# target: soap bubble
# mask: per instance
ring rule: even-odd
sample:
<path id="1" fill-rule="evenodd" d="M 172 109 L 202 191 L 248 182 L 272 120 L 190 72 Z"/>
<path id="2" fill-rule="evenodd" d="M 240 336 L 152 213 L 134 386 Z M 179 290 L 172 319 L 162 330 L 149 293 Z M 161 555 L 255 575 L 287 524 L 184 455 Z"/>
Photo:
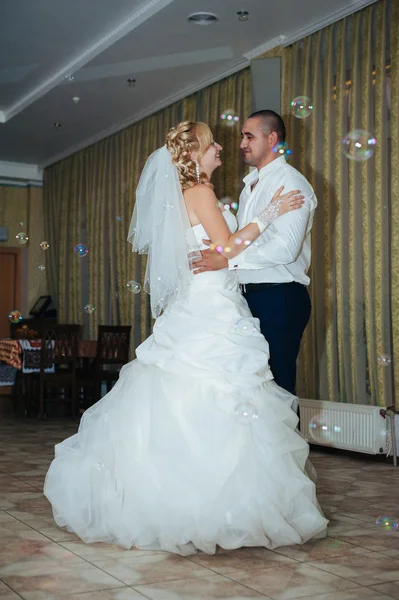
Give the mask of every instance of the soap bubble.
<path id="1" fill-rule="evenodd" d="M 234 415 L 241 424 L 246 425 L 250 425 L 258 420 L 259 416 L 257 409 L 253 404 L 249 403 L 242 403 L 237 406 L 234 410 Z"/>
<path id="2" fill-rule="evenodd" d="M 238 208 L 238 203 L 236 202 L 232 202 L 231 205 L 230 205 L 233 210 L 237 210 Z"/>
<path id="3" fill-rule="evenodd" d="M 238 320 L 235 325 L 235 332 L 240 335 L 248 337 L 254 335 L 254 334 L 257 330 L 252 319 L 244 317 Z"/>
<path id="4" fill-rule="evenodd" d="M 301 119 L 307 118 L 311 114 L 314 109 L 314 106 L 310 98 L 306 96 L 298 96 L 292 100 L 290 104 L 292 113 L 296 118 Z"/>
<path id="5" fill-rule="evenodd" d="M 393 532 L 398 530 L 399 528 L 399 524 L 398 519 L 396 519 L 390 516 L 382 515 L 377 518 L 376 523 L 377 526 L 387 532 L 393 531 Z"/>
<path id="6" fill-rule="evenodd" d="M 116 218 L 116 219 L 118 222 L 122 221 L 122 217 L 118 215 Z"/>
<path id="7" fill-rule="evenodd" d="M 392 362 L 391 356 L 387 354 L 381 354 L 377 359 L 379 365 L 384 367 L 388 367 L 391 366 Z"/>
<path id="8" fill-rule="evenodd" d="M 310 419 L 308 428 L 309 432 L 310 438 L 316 441 L 330 441 L 336 440 L 340 438 L 340 434 L 342 430 L 340 426 L 336 424 L 334 425 L 329 424 L 327 418 L 324 417 L 322 413 L 318 415 L 315 415 Z"/>
<path id="9" fill-rule="evenodd" d="M 342 149 L 344 154 L 347 158 L 358 162 L 367 160 L 373 156 L 376 146 L 376 140 L 371 133 L 367 131 L 358 129 L 359 130 L 354 130 L 347 133 L 342 140 Z"/>
<path id="10" fill-rule="evenodd" d="M 234 109 L 230 108 L 225 110 L 221 113 L 220 118 L 225 126 L 232 127 L 239 121 L 239 116 L 237 115 L 236 114 Z"/>
<path id="11" fill-rule="evenodd" d="M 16 234 L 16 239 L 19 244 L 22 245 L 26 244 L 28 240 L 29 239 L 27 234 L 24 232 L 20 232 Z"/>
<path id="12" fill-rule="evenodd" d="M 90 314 L 94 313 L 95 309 L 94 305 L 90 304 L 86 304 L 84 307 L 84 312 L 88 313 L 86 314 Z"/>
<path id="13" fill-rule="evenodd" d="M 80 257 L 84 257 L 88 254 L 88 250 L 85 244 L 80 244 L 77 244 L 74 249 L 75 253 Z"/>
<path id="14" fill-rule="evenodd" d="M 40 248 L 45 251 L 49 248 L 49 243 L 46 241 L 42 241 L 40 244 Z"/>
<path id="15" fill-rule="evenodd" d="M 127 288 L 129 292 L 136 294 L 140 293 L 141 289 L 141 285 L 137 282 L 133 280 L 130 280 L 126 285 Z"/>
<path id="16" fill-rule="evenodd" d="M 46 269 L 45 265 L 41 264 L 41 266 L 40 264 L 38 268 L 40 271 L 44 271 Z"/>
<path id="17" fill-rule="evenodd" d="M 9 313 L 8 317 L 10 322 L 13 323 L 18 323 L 21 319 L 22 321 L 22 316 L 19 310 L 13 310 Z"/>

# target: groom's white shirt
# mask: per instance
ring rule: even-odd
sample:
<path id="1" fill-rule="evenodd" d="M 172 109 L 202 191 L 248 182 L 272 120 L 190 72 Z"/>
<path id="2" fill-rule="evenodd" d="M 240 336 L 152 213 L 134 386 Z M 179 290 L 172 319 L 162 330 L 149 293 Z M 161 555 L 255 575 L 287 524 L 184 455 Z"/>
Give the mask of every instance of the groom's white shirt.
<path id="1" fill-rule="evenodd" d="M 229 260 L 229 270 L 237 270 L 239 282 L 243 284 L 268 282 L 275 283 L 291 282 L 295 281 L 305 285 L 309 284 L 310 280 L 307 274 L 310 265 L 311 255 L 310 233 L 317 201 L 315 194 L 310 184 L 302 174 L 286 162 L 282 155 L 258 171 L 255 169 L 243 179 L 245 186 L 241 194 L 237 216 L 239 229 L 245 226 L 263 209 L 268 205 L 277 189 L 284 184 L 283 194 L 298 188 L 304 197 L 304 205 L 299 209 L 291 211 L 275 220 L 251 245 L 235 258 Z M 258 182 L 252 191 L 250 186 Z"/>

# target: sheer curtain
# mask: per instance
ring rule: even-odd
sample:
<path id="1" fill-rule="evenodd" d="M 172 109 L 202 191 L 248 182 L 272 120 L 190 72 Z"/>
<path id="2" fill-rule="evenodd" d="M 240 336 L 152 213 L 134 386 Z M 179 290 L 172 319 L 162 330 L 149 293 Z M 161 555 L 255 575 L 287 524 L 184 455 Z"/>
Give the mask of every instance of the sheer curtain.
<path id="1" fill-rule="evenodd" d="M 131 324 L 133 328 L 132 346 L 136 347 L 150 332 L 152 324 L 148 296 L 144 291 L 134 296 L 127 290 L 126 283 L 131 280 L 143 284 L 145 269 L 145 257 L 133 253 L 126 239 L 135 199 L 135 191 L 140 173 L 149 155 L 157 148 L 164 144 L 167 131 L 178 122 L 187 119 L 205 121 L 210 125 L 216 138 L 224 147 L 224 164 L 215 178 L 216 193 L 238 199 L 243 168 L 239 158 L 240 126 L 228 127 L 221 125 L 220 113 L 230 108 L 242 119 L 248 114 L 250 102 L 250 74 L 248 68 L 192 95 L 137 123 L 47 168 L 44 175 L 44 216 L 46 237 L 52 249 L 48 254 L 48 273 L 50 290 L 57 300 L 60 321 L 85 323 L 87 335 L 94 338 L 99 324 Z M 88 255 L 81 258 L 73 252 L 78 243 L 86 244 Z M 90 303 L 96 308 L 92 314 L 85 314 L 83 307 Z"/>
<path id="2" fill-rule="evenodd" d="M 395 400 L 399 409 L 399 276 L 398 272 L 399 258 L 398 111 L 398 60 L 399 2 L 382 0 L 284 49 L 283 112 L 289 131 L 289 144 L 292 151 L 291 163 L 305 174 L 314 187 L 319 200 L 313 229 L 311 279 L 312 317 L 304 337 L 298 366 L 299 394 L 307 397 L 354 403 L 390 406 Z M 378 140 L 374 157 L 362 162 L 348 160 L 343 154 L 341 141 L 347 131 L 364 128 Z M 310 96 L 314 105 L 314 112 L 307 119 L 297 119 L 290 113 L 290 100 L 301 95 Z"/>

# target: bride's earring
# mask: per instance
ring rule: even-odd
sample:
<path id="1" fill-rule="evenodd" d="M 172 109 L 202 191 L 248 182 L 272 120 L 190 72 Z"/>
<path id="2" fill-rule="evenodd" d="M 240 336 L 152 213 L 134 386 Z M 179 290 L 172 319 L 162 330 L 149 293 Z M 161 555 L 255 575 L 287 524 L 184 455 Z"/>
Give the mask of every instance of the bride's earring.
<path id="1" fill-rule="evenodd" d="M 200 165 L 198 161 L 196 159 L 195 163 L 196 167 L 196 174 L 197 182 L 200 183 Z"/>

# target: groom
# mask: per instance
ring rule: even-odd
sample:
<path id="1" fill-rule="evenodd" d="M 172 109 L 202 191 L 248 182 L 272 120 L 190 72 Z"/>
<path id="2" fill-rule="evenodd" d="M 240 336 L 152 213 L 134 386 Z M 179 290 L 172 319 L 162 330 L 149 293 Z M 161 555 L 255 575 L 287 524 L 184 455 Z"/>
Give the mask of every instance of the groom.
<path id="1" fill-rule="evenodd" d="M 240 284 L 253 316 L 259 318 L 261 330 L 270 346 L 270 367 L 277 384 L 295 395 L 296 373 L 296 361 L 303 332 L 309 320 L 311 308 L 310 298 L 307 289 L 310 280 L 307 274 L 310 265 L 311 251 L 310 233 L 317 199 L 311 186 L 304 176 L 287 163 L 284 156 L 276 152 L 276 145 L 285 142 L 285 125 L 280 115 L 270 110 L 261 110 L 250 115 L 243 125 L 241 147 L 246 165 L 256 168 L 243 179 L 245 186 L 241 194 L 237 216 L 239 227 L 244 227 L 268 204 L 279 187 L 284 186 L 283 193 L 298 189 L 304 197 L 304 204 L 299 210 L 291 211 L 274 221 L 255 242 L 235 258 L 228 260 L 214 250 L 202 251 L 202 260 L 196 263 L 196 273 L 227 268 L 237 271 Z"/>

